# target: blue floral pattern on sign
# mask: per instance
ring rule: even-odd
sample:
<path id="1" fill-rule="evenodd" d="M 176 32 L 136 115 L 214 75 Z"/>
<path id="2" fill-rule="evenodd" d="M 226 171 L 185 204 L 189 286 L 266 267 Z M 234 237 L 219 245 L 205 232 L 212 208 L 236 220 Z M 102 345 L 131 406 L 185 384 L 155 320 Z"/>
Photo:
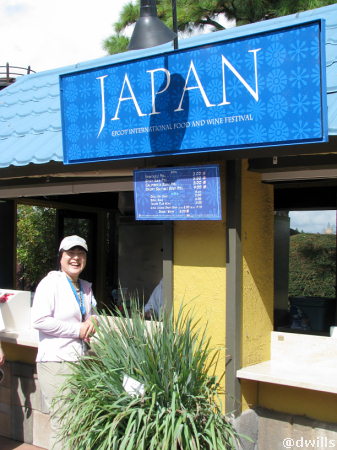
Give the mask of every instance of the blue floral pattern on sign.
<path id="1" fill-rule="evenodd" d="M 326 91 L 324 71 L 325 57 L 321 34 L 325 23 L 322 19 L 240 38 L 177 51 L 63 75 L 60 78 L 64 163 L 72 163 L 199 152 L 273 146 L 307 142 L 327 142 Z"/>
<path id="2" fill-rule="evenodd" d="M 284 96 L 280 95 L 276 95 L 271 97 L 269 101 L 267 106 L 267 110 L 269 115 L 272 119 L 281 119 L 285 117 L 287 113 L 288 109 L 288 102 Z"/>

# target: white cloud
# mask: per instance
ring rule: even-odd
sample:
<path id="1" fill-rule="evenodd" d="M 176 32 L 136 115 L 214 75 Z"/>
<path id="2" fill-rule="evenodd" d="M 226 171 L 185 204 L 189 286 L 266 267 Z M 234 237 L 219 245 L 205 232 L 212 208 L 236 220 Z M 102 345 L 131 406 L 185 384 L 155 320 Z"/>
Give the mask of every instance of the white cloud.
<path id="1" fill-rule="evenodd" d="M 0 66 L 4 66 L 7 62 L 12 66 L 30 67 L 36 71 L 48 70 L 102 57 L 107 54 L 102 47 L 103 41 L 113 34 L 113 25 L 118 19 L 123 6 L 133 0 L 0 0 Z M 236 22 L 230 23 L 219 16 L 218 20 L 228 26 L 234 26 Z"/>
<path id="2" fill-rule="evenodd" d="M 103 40 L 113 33 L 113 23 L 118 20 L 121 9 L 129 0 L 98 0 L 94 1 L 86 0 L 0 0 L 0 40 L 1 44 L 0 65 L 4 65 L 8 62 L 12 66 L 30 67 L 36 71 L 47 70 L 101 57 L 107 54 L 102 47 Z"/>
<path id="3" fill-rule="evenodd" d="M 289 213 L 290 219 L 290 227 L 293 229 L 297 229 L 300 231 L 315 233 L 323 233 L 328 227 L 328 226 L 332 228 L 335 233 L 336 229 L 336 210 L 329 210 L 327 211 L 292 211 Z"/>
<path id="4" fill-rule="evenodd" d="M 4 11 L 6 15 L 11 16 L 16 16 L 21 13 L 23 13 L 29 9 L 29 6 L 24 4 L 25 3 L 12 1 L 10 4 L 4 3 Z"/>

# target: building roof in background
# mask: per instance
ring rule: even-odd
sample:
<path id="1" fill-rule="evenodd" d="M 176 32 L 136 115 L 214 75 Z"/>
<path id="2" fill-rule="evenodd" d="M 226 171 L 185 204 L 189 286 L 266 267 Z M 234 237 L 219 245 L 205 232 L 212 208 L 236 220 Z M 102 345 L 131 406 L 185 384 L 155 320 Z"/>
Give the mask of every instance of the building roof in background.
<path id="1" fill-rule="evenodd" d="M 0 91 L 0 169 L 11 165 L 22 166 L 29 164 L 43 164 L 52 161 L 63 162 L 59 76 L 63 74 L 119 63 L 172 51 L 171 43 L 145 50 L 132 51 L 116 55 L 109 56 L 57 69 L 19 77 L 15 83 Z M 320 18 L 326 19 L 326 62 L 329 135 L 337 135 L 337 4 L 326 7 L 234 28 L 222 31 L 200 35 L 179 41 L 180 49 L 189 48 L 219 41 L 233 39 L 292 25 Z"/>

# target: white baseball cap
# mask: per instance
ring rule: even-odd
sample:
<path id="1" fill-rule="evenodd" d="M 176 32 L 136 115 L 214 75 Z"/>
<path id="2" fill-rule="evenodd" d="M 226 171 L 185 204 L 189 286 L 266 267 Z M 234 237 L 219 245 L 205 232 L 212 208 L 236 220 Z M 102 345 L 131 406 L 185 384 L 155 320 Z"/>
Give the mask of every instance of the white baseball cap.
<path id="1" fill-rule="evenodd" d="M 60 243 L 59 251 L 64 250 L 66 251 L 74 247 L 78 246 L 83 248 L 87 251 L 88 251 L 88 247 L 86 241 L 82 238 L 76 235 L 66 236 Z"/>

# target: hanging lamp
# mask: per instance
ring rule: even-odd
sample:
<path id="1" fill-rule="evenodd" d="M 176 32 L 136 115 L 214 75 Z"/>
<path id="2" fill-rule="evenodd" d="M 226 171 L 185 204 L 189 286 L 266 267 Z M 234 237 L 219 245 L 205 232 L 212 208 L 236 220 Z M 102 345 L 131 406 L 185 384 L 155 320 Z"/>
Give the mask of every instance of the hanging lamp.
<path id="1" fill-rule="evenodd" d="M 140 17 L 136 23 L 134 30 L 129 43 L 128 50 L 133 50 L 149 48 L 169 42 L 174 40 L 177 35 L 162 22 L 157 16 L 157 10 L 155 0 L 140 0 Z"/>

